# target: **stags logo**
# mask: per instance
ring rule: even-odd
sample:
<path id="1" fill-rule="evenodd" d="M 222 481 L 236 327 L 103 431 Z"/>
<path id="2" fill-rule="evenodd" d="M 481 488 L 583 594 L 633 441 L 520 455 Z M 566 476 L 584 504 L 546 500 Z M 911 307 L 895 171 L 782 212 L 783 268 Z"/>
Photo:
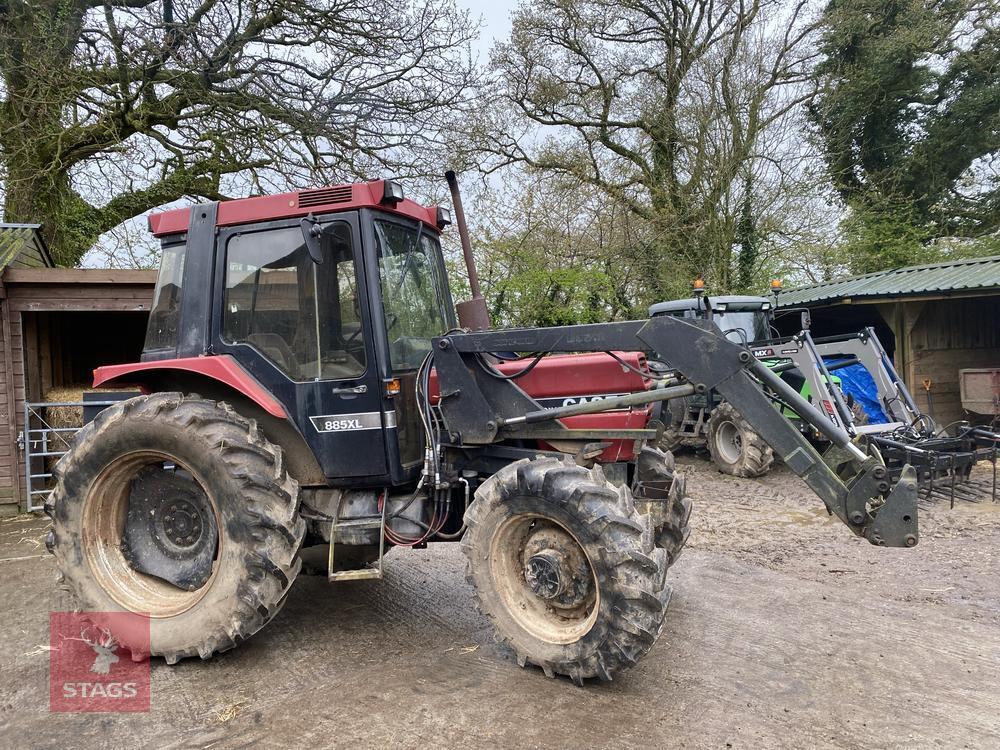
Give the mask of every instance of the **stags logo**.
<path id="1" fill-rule="evenodd" d="M 147 712 L 150 706 L 150 669 L 148 660 L 132 661 L 132 646 L 139 653 L 149 653 L 149 620 L 146 616 L 129 613 L 65 612 L 51 612 L 50 617 L 50 710 L 56 712 Z M 121 645 L 123 640 L 131 645 L 127 648 Z"/>

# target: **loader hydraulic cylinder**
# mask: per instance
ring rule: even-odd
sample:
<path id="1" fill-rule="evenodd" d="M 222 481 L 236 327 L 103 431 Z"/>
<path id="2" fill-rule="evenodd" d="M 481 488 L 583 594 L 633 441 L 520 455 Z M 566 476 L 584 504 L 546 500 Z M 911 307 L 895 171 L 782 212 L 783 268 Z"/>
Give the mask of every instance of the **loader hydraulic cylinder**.
<path id="1" fill-rule="evenodd" d="M 499 421 L 501 425 L 529 424 L 549 420 L 581 415 L 599 413 L 621 408 L 640 405 L 693 395 L 696 393 L 696 387 L 690 383 L 666 388 L 662 388 L 561 407 L 534 411 L 524 415 Z"/>
<path id="2" fill-rule="evenodd" d="M 540 439 L 536 422 L 594 413 L 716 390 L 761 434 L 790 469 L 803 478 L 839 519 L 875 545 L 912 546 L 917 543 L 916 471 L 906 466 L 895 488 L 885 480 L 886 470 L 854 444 L 850 434 L 835 424 L 747 350 L 731 342 L 707 321 L 690 322 L 665 315 L 648 320 L 573 326 L 448 334 L 433 340 L 433 363 L 441 384 L 440 411 L 452 442 L 463 449 L 494 444 L 502 431 L 502 439 Z M 544 409 L 512 380 L 492 374 L 480 355 L 496 351 L 561 352 L 607 352 L 615 350 L 655 352 L 658 358 L 688 381 L 682 384 L 555 409 Z M 780 412 L 760 387 L 761 383 L 831 441 L 842 456 L 829 456 L 830 464 Z M 546 427 L 545 440 L 577 437 L 557 422 L 552 428 Z"/>

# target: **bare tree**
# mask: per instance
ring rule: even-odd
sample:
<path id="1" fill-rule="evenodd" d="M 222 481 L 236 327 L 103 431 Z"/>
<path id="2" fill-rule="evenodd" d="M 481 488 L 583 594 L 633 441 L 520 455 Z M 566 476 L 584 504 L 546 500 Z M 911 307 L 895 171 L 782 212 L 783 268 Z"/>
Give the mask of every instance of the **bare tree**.
<path id="1" fill-rule="evenodd" d="M 74 265 L 101 234 L 154 207 L 188 196 L 219 198 L 230 192 L 244 193 L 373 174 L 384 168 L 408 175 L 439 166 L 427 156 L 449 118 L 461 115 L 475 70 L 467 47 L 476 25 L 449 0 L 424 0 L 412 6 L 349 0 L 0 0 L 0 145 L 6 221 L 44 221 L 46 238 L 60 263 Z"/>
<path id="2" fill-rule="evenodd" d="M 645 241 L 649 225 L 595 187 L 558 175 L 510 169 L 469 195 L 475 218 L 475 249 L 480 278 L 490 304 L 493 322 L 514 327 L 592 322 L 629 318 L 645 312 L 634 307 L 642 287 L 635 264 L 629 262 L 629 249 Z M 452 277 L 462 284 L 460 273 Z"/>
<path id="3" fill-rule="evenodd" d="M 643 269 L 647 301 L 677 293 L 694 273 L 703 273 L 721 291 L 732 287 L 736 238 L 741 215 L 761 218 L 801 158 L 796 119 L 802 104 L 813 94 L 808 77 L 813 25 L 807 17 L 806 0 L 631 0 L 530 0 L 516 13 L 510 42 L 499 46 L 492 57 L 504 106 L 486 110 L 493 117 L 478 130 L 492 158 L 487 169 L 515 163 L 564 176 L 600 190 L 649 225 L 648 240 L 635 248 L 633 261 Z"/>

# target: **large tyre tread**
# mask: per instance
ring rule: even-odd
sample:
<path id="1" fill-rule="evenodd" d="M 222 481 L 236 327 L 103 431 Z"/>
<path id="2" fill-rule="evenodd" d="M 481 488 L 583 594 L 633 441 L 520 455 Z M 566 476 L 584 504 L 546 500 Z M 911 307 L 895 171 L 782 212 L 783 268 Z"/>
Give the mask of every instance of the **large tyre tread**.
<path id="1" fill-rule="evenodd" d="M 686 524 L 679 520 L 689 512 L 689 503 L 678 502 L 670 521 L 680 525 L 663 536 L 654 534 L 650 516 L 639 513 L 628 489 L 611 487 L 599 466 L 588 469 L 551 457 L 520 461 L 505 468 L 486 481 L 478 490 L 465 518 L 468 529 L 461 545 L 468 561 L 468 579 L 473 586 L 476 610 L 486 614 L 496 627 L 500 640 L 512 649 L 519 666 L 536 665 L 548 676 L 565 675 L 578 684 L 595 677 L 607 681 L 631 666 L 649 651 L 661 632 L 670 594 L 665 575 L 686 538 Z M 599 544 L 603 563 L 612 569 L 601 596 L 610 596 L 610 618 L 605 638 L 592 652 L 562 662 L 539 658 L 520 647 L 502 631 L 502 623 L 493 612 L 484 592 L 476 586 L 473 570 L 486 560 L 487 551 L 475 549 L 468 539 L 493 509 L 515 496 L 540 496 L 553 505 L 572 509 Z M 671 546 L 664 548 L 655 543 L 661 537 Z"/>
<path id="2" fill-rule="evenodd" d="M 60 503 L 83 502 L 68 491 L 66 478 L 85 476 L 92 470 L 87 465 L 87 454 L 107 430 L 126 420 L 149 423 L 151 431 L 166 420 L 197 433 L 216 453 L 243 490 L 245 503 L 240 512 L 253 544 L 245 547 L 244 564 L 247 572 L 239 586 L 235 610 L 210 632 L 200 633 L 188 646 L 159 649 L 152 643 L 151 655 L 160 655 L 171 665 L 184 658 L 198 656 L 203 659 L 233 648 L 257 632 L 282 609 L 288 590 L 302 567 L 297 554 L 304 538 L 306 526 L 298 514 L 298 484 L 286 471 L 282 449 L 266 440 L 255 421 L 244 418 L 228 404 L 170 392 L 129 399 L 106 409 L 79 432 L 73 449 L 54 467 L 56 485 L 48 511 L 54 522 L 53 553 L 69 587 L 78 601 L 87 606 L 92 600 L 87 588 L 95 585 L 84 570 L 84 561 L 69 559 L 73 548 L 68 530 L 61 527 Z"/>

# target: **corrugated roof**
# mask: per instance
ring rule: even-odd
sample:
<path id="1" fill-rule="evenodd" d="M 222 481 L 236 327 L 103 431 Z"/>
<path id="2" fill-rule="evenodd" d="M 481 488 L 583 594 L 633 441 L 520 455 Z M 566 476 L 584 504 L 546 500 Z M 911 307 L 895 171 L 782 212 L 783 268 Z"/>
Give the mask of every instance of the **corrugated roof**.
<path id="1" fill-rule="evenodd" d="M 783 292 L 779 297 L 778 306 L 782 307 L 853 298 L 891 298 L 984 289 L 1000 289 L 1000 256 L 990 256 L 899 268 L 799 287 Z"/>
<path id="2" fill-rule="evenodd" d="M 54 263 L 42 237 L 39 231 L 41 224 L 24 224 L 0 223 L 0 271 L 8 266 L 23 267 L 54 267 Z"/>

